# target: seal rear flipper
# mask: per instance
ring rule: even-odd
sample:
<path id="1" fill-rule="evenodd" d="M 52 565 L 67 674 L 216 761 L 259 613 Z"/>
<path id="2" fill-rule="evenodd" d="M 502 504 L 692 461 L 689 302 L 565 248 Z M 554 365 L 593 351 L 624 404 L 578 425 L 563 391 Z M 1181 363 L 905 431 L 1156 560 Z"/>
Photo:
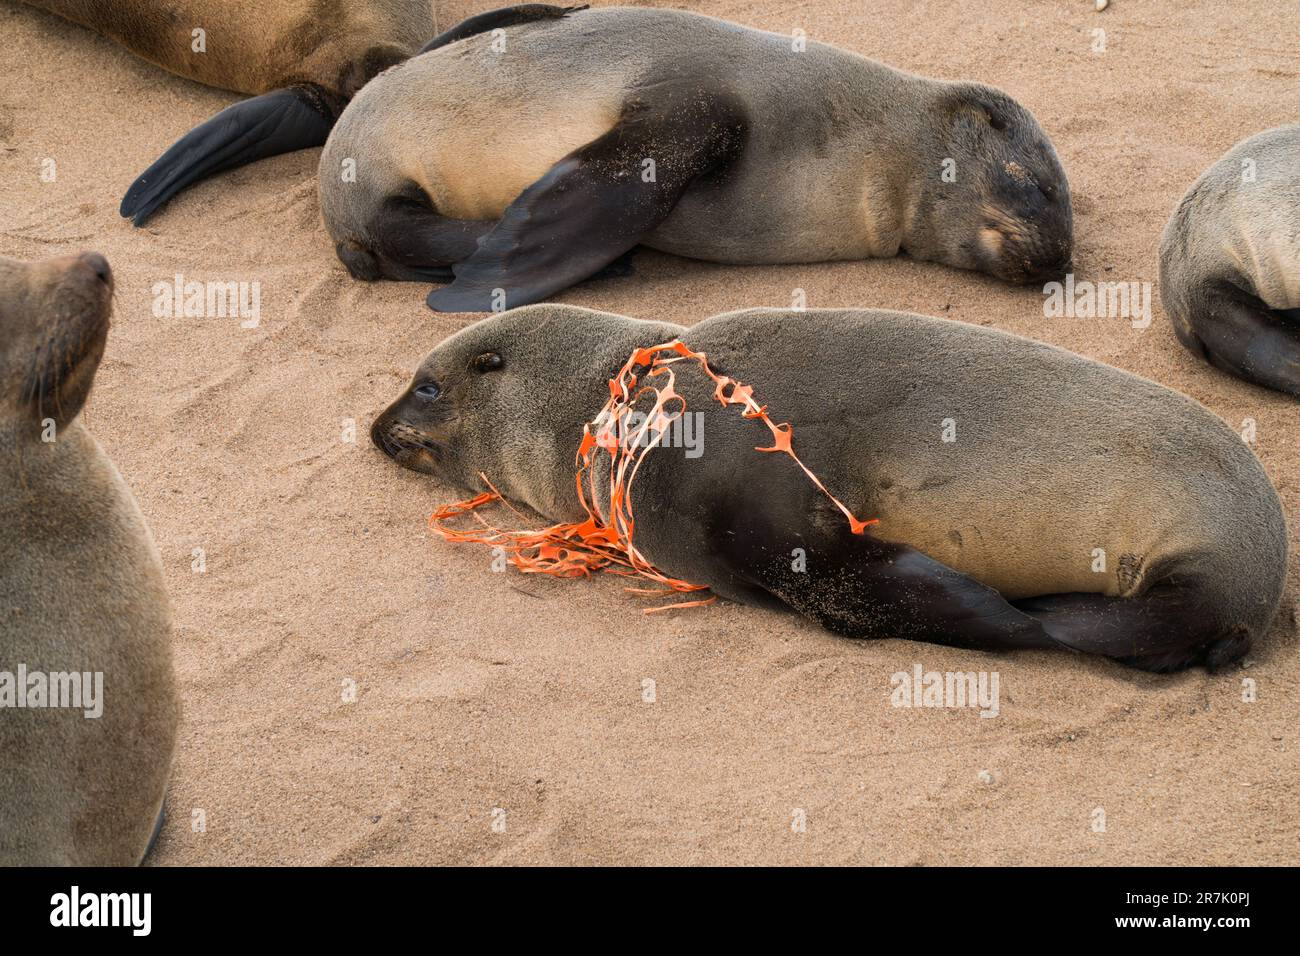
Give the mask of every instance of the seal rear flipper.
<path id="1" fill-rule="evenodd" d="M 319 87 L 306 83 L 235 103 L 182 137 L 136 179 L 121 201 L 120 214 L 141 227 L 166 201 L 203 178 L 265 158 L 324 144 L 338 116 L 342 103 Z"/>
<path id="2" fill-rule="evenodd" d="M 534 3 L 501 8 L 485 12 L 468 18 L 456 26 L 440 34 L 422 47 L 417 55 L 422 54 L 471 36 L 524 23 L 548 19 L 559 19 L 571 13 L 587 9 L 589 5 L 566 7 Z"/>
<path id="3" fill-rule="evenodd" d="M 1188 323 L 1207 360 L 1222 371 L 1262 386 L 1300 397 L 1300 320 L 1296 319 L 1297 310 L 1272 310 L 1254 295 L 1228 284 L 1219 284 L 1198 290 L 1193 296 Z"/>
<path id="4" fill-rule="evenodd" d="M 561 160 L 516 199 L 470 257 L 454 266 L 455 282 L 428 295 L 428 306 L 440 312 L 497 311 L 537 302 L 592 275 L 633 248 L 646 235 L 667 218 L 680 196 L 696 178 L 717 170 L 735 156 L 743 141 L 745 125 L 741 108 L 728 96 L 681 83 L 663 84 L 629 102 L 619 122 L 610 131 Z"/>
<path id="5" fill-rule="evenodd" d="M 1206 603 L 1197 599 L 1195 590 L 1160 584 L 1139 597 L 1119 598 L 1085 592 L 1048 595 L 1014 601 L 1015 606 L 1041 622 L 1048 634 L 1064 645 L 1083 652 L 1109 657 L 1132 667 L 1155 672 L 1172 672 L 1201 664 L 1213 670 L 1239 659 L 1250 649 L 1251 639 L 1245 628 L 1224 629 Z"/>

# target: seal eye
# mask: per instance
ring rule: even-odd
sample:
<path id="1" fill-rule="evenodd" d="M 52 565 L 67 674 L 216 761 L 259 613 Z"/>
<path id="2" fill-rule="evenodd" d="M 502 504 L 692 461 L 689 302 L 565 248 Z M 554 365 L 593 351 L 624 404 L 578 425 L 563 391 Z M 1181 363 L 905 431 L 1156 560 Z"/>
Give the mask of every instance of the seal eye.
<path id="1" fill-rule="evenodd" d="M 475 358 L 473 362 L 473 366 L 476 371 L 482 373 L 499 370 L 503 367 L 503 360 L 499 354 L 494 352 L 488 352 L 480 355 Z"/>
<path id="2" fill-rule="evenodd" d="M 440 387 L 435 383 L 429 382 L 419 386 L 414 390 L 414 394 L 426 400 L 432 400 L 437 398 L 440 394 Z"/>

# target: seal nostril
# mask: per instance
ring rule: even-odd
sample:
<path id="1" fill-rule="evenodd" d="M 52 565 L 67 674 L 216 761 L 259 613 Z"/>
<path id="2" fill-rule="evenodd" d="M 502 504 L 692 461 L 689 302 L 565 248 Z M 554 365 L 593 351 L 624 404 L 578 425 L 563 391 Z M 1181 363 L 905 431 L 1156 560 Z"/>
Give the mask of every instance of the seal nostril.
<path id="1" fill-rule="evenodd" d="M 112 270 L 106 258 L 95 251 L 81 254 L 80 260 L 92 270 L 102 283 L 112 285 Z"/>
<path id="2" fill-rule="evenodd" d="M 371 424 L 370 435 L 373 444 L 389 457 L 393 455 L 392 446 L 388 436 L 391 421 L 386 415 L 382 415 Z"/>

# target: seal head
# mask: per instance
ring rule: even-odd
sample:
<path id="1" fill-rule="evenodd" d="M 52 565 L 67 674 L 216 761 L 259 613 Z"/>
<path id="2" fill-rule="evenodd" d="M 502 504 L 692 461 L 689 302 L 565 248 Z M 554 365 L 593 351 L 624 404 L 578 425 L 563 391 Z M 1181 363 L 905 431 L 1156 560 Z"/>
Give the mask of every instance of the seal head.
<path id="1" fill-rule="evenodd" d="M 920 194 L 905 229 L 903 249 L 916 258 L 986 272 L 1006 281 L 1027 284 L 1059 278 L 1069 271 L 1073 247 L 1073 219 L 1067 177 L 1048 138 L 1030 113 L 1002 91 L 981 84 L 959 83 L 946 88 L 935 111 L 946 119 L 936 127 L 941 138 L 931 153 L 936 168 L 926 171 Z"/>
<path id="2" fill-rule="evenodd" d="M 61 427 L 76 417 L 86 401 L 107 341 L 113 284 L 112 271 L 102 254 L 89 253 L 31 263 L 0 258 L 0 301 L 7 305 L 0 329 L 0 366 L 3 370 L 4 407 L 18 410 L 25 423 L 38 423 L 51 418 Z"/>
<path id="3" fill-rule="evenodd" d="M 517 309 L 467 327 L 438 346 L 423 360 L 404 392 L 377 417 L 371 429 L 372 442 L 384 453 L 406 469 L 437 476 L 462 487 L 481 487 L 483 472 L 504 495 L 556 520 L 577 519 L 582 513 L 574 490 L 575 454 L 582 437 L 582 429 L 608 398 L 608 382 L 636 348 L 671 340 L 684 332 L 681 326 L 643 321 L 572 307 L 540 305 Z"/>

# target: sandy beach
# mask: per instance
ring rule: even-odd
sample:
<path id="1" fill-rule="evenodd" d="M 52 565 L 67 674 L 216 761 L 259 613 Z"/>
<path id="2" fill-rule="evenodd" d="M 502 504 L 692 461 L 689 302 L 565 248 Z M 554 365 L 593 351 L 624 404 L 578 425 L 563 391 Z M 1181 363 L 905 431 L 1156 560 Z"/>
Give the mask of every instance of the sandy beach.
<path id="1" fill-rule="evenodd" d="M 743 306 L 787 306 L 800 288 L 811 307 L 889 307 L 993 327 L 1052 343 L 1157 381 L 1194 397 L 1238 431 L 1254 421 L 1253 448 L 1280 493 L 1293 532 L 1289 585 L 1276 624 L 1240 669 L 1155 676 L 1067 653 L 982 654 L 901 641 L 851 642 L 793 616 L 725 604 L 648 618 L 613 576 L 578 582 L 493 573 L 485 549 L 445 543 L 426 528 L 430 511 L 467 493 L 397 467 L 369 443 L 368 427 L 432 346 L 480 316 L 430 313 L 423 284 L 354 282 L 337 259 L 319 217 L 316 149 L 279 157 L 200 183 L 139 230 L 116 214 L 123 191 L 172 141 L 238 97 L 172 76 L 82 28 L 2 0 L 0 33 L 0 255 L 31 259 L 94 248 L 109 257 L 117 277 L 114 326 L 85 420 L 130 484 L 158 540 L 175 609 L 175 654 L 184 712 L 164 831 L 152 864 L 1279 864 L 1300 862 L 1300 558 L 1300 402 L 1217 373 L 1179 346 L 1155 291 L 1153 320 L 1044 318 L 1042 291 L 908 259 L 777 267 L 724 267 L 641 250 L 634 275 L 586 283 L 555 297 L 580 306 L 687 324 Z M 918 74 L 993 83 L 1032 110 L 1057 147 L 1074 195 L 1078 278 L 1156 283 L 1159 231 L 1191 182 L 1236 141 L 1300 115 L 1300 7 L 1291 0 L 1117 0 L 1099 14 L 1090 0 L 1011 0 L 784 4 L 768 0 L 700 0 L 679 6 L 785 34 L 794 30 Z M 998 672 L 1000 711 L 892 707 L 890 676 L 922 670 Z M 155 315 L 153 287 L 175 278 L 260 283 L 259 321 Z M 499 2 L 441 3 L 442 29 Z"/>

